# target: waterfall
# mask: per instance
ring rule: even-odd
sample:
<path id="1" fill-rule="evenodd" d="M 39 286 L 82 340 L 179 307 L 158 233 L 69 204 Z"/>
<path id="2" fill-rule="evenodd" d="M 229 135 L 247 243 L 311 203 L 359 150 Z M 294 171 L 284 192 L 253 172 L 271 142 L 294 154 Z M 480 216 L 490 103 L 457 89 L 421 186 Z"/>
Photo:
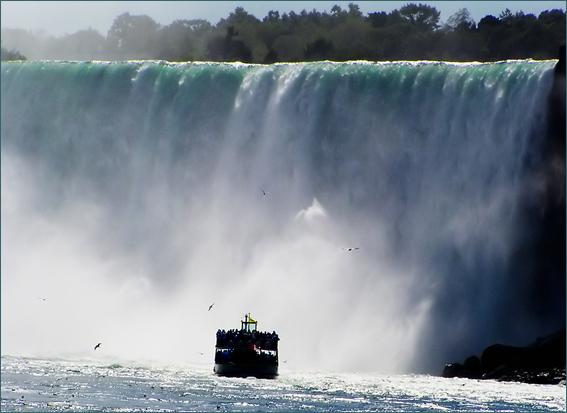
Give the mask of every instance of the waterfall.
<path id="1" fill-rule="evenodd" d="M 2 176 L 2 353 L 90 355 L 97 341 L 110 356 L 212 363 L 216 329 L 237 328 L 244 312 L 259 320 L 259 330 L 276 330 L 280 336 L 280 363 L 297 368 L 440 373 L 443 364 L 477 353 L 496 341 L 523 345 L 565 320 L 565 295 L 552 306 L 549 290 L 539 291 L 539 307 L 529 298 L 529 282 L 522 271 L 530 261 L 518 253 L 539 224 L 526 210 L 538 204 L 537 164 L 540 160 L 545 132 L 546 104 L 555 61 L 513 61 L 484 64 L 456 64 L 435 62 L 351 63 L 328 62 L 266 65 L 142 62 L 2 62 L 1 166 Z"/>

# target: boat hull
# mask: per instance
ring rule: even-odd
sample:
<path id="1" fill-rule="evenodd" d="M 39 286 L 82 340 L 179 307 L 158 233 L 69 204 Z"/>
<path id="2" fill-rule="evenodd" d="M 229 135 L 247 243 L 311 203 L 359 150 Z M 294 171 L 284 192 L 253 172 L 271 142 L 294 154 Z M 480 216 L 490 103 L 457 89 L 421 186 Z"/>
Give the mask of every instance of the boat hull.
<path id="1" fill-rule="evenodd" d="M 213 370 L 217 375 L 231 377 L 248 377 L 267 378 L 272 379 L 278 376 L 278 365 L 264 365 L 242 364 L 238 364 L 231 362 L 226 363 L 215 363 Z"/>

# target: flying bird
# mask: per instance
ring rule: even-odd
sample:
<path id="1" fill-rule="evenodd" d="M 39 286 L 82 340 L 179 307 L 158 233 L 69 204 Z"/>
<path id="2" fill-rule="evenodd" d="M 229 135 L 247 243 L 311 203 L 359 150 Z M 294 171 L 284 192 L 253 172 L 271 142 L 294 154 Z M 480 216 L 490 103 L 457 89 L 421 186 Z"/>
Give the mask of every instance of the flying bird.
<path id="1" fill-rule="evenodd" d="M 261 190 L 264 196 L 268 195 L 267 194 L 262 188 Z"/>
<path id="2" fill-rule="evenodd" d="M 348 248 L 341 248 L 346 251 L 351 251 L 361 249 L 358 247 L 350 247 Z"/>
<path id="3" fill-rule="evenodd" d="M 94 350 L 95 350 L 100 347 L 102 343 L 99 342 L 94 348 Z"/>
<path id="4" fill-rule="evenodd" d="M 210 311 L 214 305 L 216 303 L 212 303 L 208 308 L 208 311 Z"/>

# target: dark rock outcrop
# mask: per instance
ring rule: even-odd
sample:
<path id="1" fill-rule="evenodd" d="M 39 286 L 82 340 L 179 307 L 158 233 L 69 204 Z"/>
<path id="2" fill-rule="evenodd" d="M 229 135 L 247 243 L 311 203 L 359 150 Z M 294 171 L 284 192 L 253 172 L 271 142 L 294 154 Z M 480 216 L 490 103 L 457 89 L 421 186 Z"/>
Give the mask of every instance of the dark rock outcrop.
<path id="1" fill-rule="evenodd" d="M 456 363 L 446 365 L 443 371 L 442 377 L 457 377 L 481 379 L 492 379 L 502 381 L 513 381 L 543 384 L 552 384 L 565 383 L 566 347 L 566 329 L 560 331 L 544 338 L 539 338 L 533 343 L 524 347 L 519 347 L 497 344 L 487 347 L 482 353 L 481 357 L 472 356 L 466 359 L 464 364 Z"/>
<path id="2" fill-rule="evenodd" d="M 453 377 L 476 378 L 481 378 L 483 373 L 482 372 L 482 367 L 480 359 L 476 356 L 470 356 L 465 360 L 464 364 L 457 363 L 447 364 L 444 369 L 443 373 L 443 377 Z"/>

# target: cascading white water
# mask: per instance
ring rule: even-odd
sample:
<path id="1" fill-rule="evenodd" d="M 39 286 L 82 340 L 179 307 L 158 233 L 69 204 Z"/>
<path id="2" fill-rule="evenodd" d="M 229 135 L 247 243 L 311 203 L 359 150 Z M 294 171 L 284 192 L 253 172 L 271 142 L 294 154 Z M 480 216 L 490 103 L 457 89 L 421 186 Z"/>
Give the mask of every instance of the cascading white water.
<path id="1" fill-rule="evenodd" d="M 92 355 L 92 347 L 100 340 L 104 356 L 212 363 L 215 330 L 237 328 L 243 314 L 250 312 L 261 328 L 279 332 L 281 361 L 292 367 L 390 372 L 425 370 L 479 351 L 496 340 L 517 340 L 546 332 L 555 320 L 539 319 L 513 290 L 521 287 L 513 276 L 514 250 L 532 223 L 524 223 L 518 206 L 530 198 L 529 164 L 538 157 L 545 129 L 545 105 L 554 62 L 521 61 L 489 64 L 401 63 L 321 63 L 257 66 L 209 64 L 27 62 L 2 64 L 2 354 Z"/>

